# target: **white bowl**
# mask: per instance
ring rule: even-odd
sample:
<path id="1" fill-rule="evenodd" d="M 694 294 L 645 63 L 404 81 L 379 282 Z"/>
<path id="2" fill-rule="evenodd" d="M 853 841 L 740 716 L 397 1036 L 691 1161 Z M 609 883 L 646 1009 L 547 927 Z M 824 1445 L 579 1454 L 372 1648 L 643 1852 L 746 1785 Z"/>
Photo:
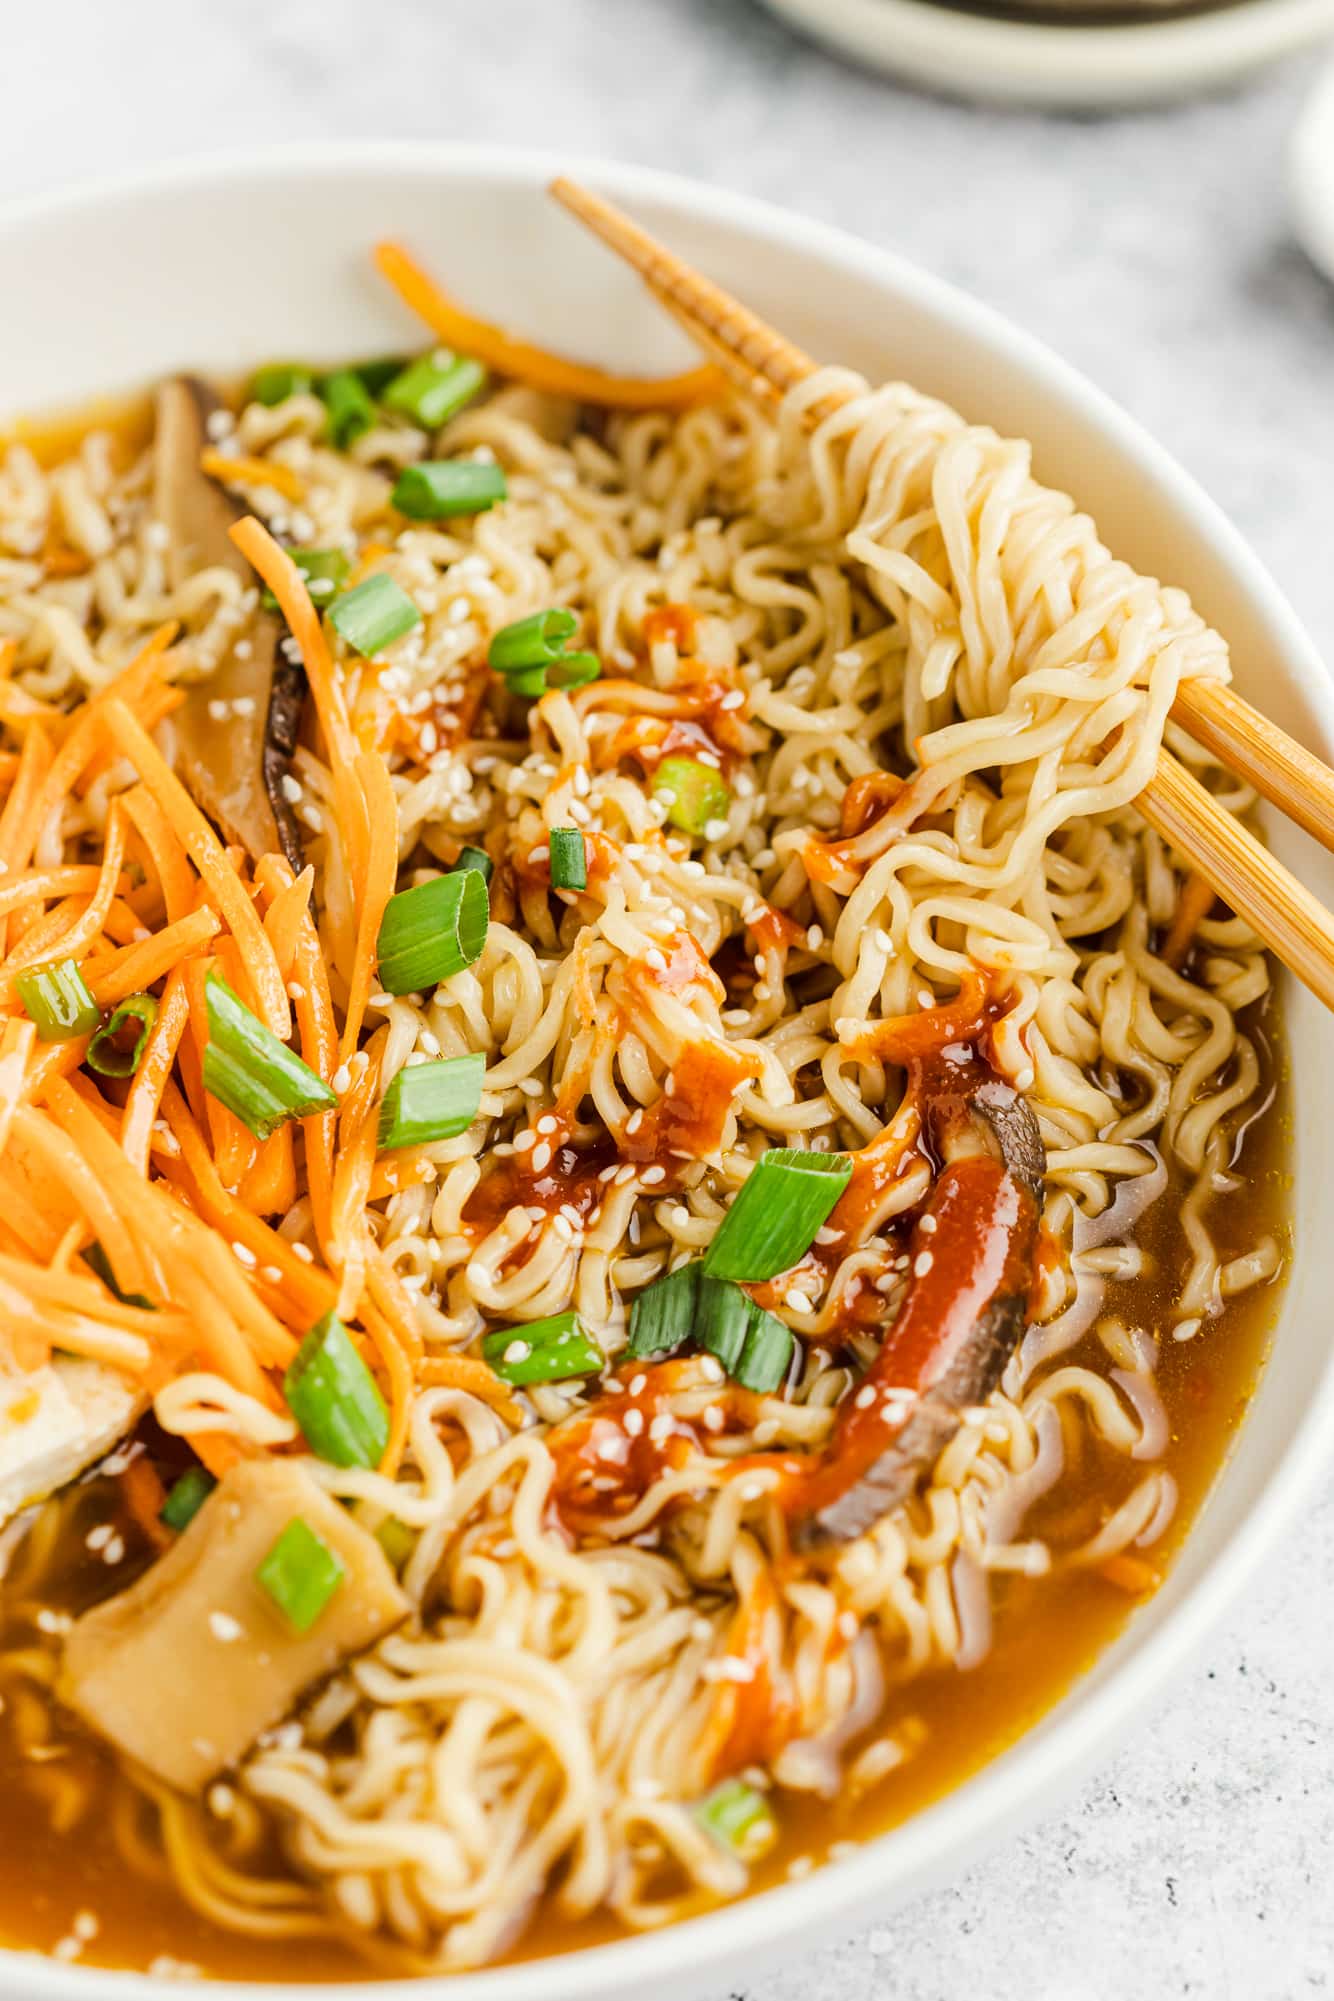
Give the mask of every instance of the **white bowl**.
<path id="1" fill-rule="evenodd" d="M 1089 506 L 1113 548 L 1142 568 L 1184 585 L 1231 642 L 1240 689 L 1328 759 L 1334 754 L 1334 692 L 1310 643 L 1275 586 L 1218 509 L 1134 423 L 1062 362 L 980 305 L 890 255 L 748 200 L 645 171 L 469 148 L 341 145 L 223 159 L 0 211 L 0 296 L 4 301 L 3 418 L 126 387 L 185 364 L 234 372 L 275 355 L 343 356 L 401 346 L 411 329 L 369 265 L 368 246 L 389 232 L 408 240 L 466 301 L 558 346 L 634 369 L 679 365 L 683 345 L 631 276 L 544 196 L 544 182 L 558 167 L 591 181 L 817 354 L 913 381 L 977 418 L 1035 441 L 1037 473 Z M 668 1930 L 560 1958 L 420 1984 L 437 2001 L 604 2001 L 704 1995 L 815 1945 L 962 1868 L 983 1846 L 1052 1803 L 1141 1714 L 1239 1592 L 1334 1457 L 1334 1349 L 1327 1337 L 1334 1245 L 1323 1211 L 1334 1176 L 1334 1042 L 1327 1017 L 1302 989 L 1289 988 L 1298 1254 L 1271 1360 L 1231 1461 L 1165 1585 L 1090 1673 L 1017 1745 L 934 1807 L 816 1875 Z M 161 1983 L 0 1953 L 0 1995 L 32 2001 L 147 2001 Z M 1334 863 L 1281 821 L 1273 827 L 1277 848 L 1327 902 L 1334 902 Z M 312 2001 L 384 1992 L 376 1985 L 303 1988 Z M 254 1999 L 291 1990 L 250 1984 L 225 1990 Z"/>

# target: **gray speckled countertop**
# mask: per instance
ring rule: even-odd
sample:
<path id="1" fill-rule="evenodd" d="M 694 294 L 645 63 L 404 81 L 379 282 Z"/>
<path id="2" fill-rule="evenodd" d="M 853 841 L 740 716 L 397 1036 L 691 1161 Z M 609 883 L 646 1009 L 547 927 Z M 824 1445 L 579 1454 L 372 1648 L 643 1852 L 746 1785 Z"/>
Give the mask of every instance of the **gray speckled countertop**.
<path id="1" fill-rule="evenodd" d="M 919 259 L 1044 338 L 1132 410 L 1190 468 L 1239 523 L 1333 660 L 1334 294 L 1304 262 L 1289 236 L 1281 186 L 1286 138 L 1315 65 L 1307 58 L 1226 98 L 1141 116 L 1081 120 L 974 110 L 903 92 L 824 57 L 739 0 L 382 0 L 232 0 L 207 8 L 174 0 L 81 0 L 6 7 L 0 191 L 19 193 L 198 149 L 337 135 L 461 138 L 558 144 L 698 175 L 831 221 Z M 1276 2001 L 1334 1990 L 1334 1646 L 1334 1489 L 1249 1600 L 1118 1756 L 1057 1815 L 871 1931 L 754 1984 L 737 2001 L 1142 2001 Z"/>

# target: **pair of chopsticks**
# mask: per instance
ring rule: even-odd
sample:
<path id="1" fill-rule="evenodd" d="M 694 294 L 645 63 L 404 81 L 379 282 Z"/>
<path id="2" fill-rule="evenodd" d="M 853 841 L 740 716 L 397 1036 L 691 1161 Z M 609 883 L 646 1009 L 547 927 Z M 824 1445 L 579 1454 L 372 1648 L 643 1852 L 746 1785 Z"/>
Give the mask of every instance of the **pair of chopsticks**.
<path id="1" fill-rule="evenodd" d="M 1135 802 L 1150 824 L 1321 1000 L 1334 1009 L 1334 917 L 1169 751 L 1162 749 L 1155 776 Z M 637 271 L 649 288 L 734 383 L 771 406 L 812 375 L 818 364 L 715 284 L 684 263 L 606 200 L 562 177 L 553 182 L 549 192 Z M 1334 772 L 1244 701 L 1225 683 L 1200 679 L 1182 684 L 1170 715 L 1199 743 L 1334 853 Z M 805 415 L 810 430 L 847 399 L 838 392 L 817 402 Z"/>

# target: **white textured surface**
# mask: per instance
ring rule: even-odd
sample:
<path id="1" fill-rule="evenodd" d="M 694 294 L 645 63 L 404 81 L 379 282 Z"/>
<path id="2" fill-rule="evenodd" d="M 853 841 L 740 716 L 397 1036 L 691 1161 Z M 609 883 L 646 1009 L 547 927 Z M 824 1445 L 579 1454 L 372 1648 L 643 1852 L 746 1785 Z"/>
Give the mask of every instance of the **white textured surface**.
<path id="1" fill-rule="evenodd" d="M 736 0 L 366 0 L 232 0 L 206 9 L 172 0 L 66 0 L 57 7 L 5 7 L 4 115 L 0 122 L 0 190 L 13 194 L 193 150 L 345 134 L 556 143 L 683 171 L 802 209 L 912 255 L 1036 331 L 1129 407 L 1190 467 L 1237 520 L 1334 659 L 1334 296 L 1292 246 L 1282 202 L 1283 153 L 1310 62 L 1223 100 L 1147 116 L 1095 122 L 978 112 L 904 94 L 826 59 Z M 1084 2001 L 1274 2001 L 1334 1991 L 1334 1643 L 1334 1490 L 1254 1598 L 1115 1761 L 1056 1818 L 1010 1843 L 950 1888 L 891 1916 L 883 1927 L 751 1986 L 743 2001 Z M 71 311 L 96 310 L 71 287 Z"/>

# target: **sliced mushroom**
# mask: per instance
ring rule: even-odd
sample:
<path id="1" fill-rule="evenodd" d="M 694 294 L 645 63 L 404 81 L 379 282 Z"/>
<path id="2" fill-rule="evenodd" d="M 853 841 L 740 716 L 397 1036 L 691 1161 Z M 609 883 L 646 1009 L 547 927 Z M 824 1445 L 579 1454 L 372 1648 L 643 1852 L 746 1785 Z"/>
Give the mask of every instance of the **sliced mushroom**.
<path id="1" fill-rule="evenodd" d="M 1037 1250 L 1045 1153 L 1031 1108 L 975 1049 L 953 1043 L 926 1062 L 913 1065 L 910 1085 L 921 1106 L 924 1139 L 941 1169 L 909 1244 L 910 1278 L 898 1314 L 875 1361 L 855 1393 L 843 1403 L 832 1439 L 817 1461 L 791 1474 L 782 1496 L 798 1546 L 809 1548 L 859 1537 L 913 1492 L 960 1425 L 964 1411 L 989 1397 L 1027 1323 Z"/>
<path id="2" fill-rule="evenodd" d="M 176 717 L 181 775 L 197 800 L 230 840 L 241 843 L 254 857 L 280 849 L 296 872 L 303 864 L 301 836 L 282 784 L 295 749 L 305 691 L 302 667 L 288 660 L 282 648 L 283 624 L 276 614 L 262 609 L 248 626 L 243 652 L 233 649 L 207 680 L 191 688 Z M 167 532 L 167 569 L 173 589 L 201 568 L 221 565 L 253 582 L 249 567 L 227 533 L 241 512 L 224 488 L 201 470 L 201 456 L 208 446 L 207 418 L 221 403 L 214 391 L 197 377 L 177 376 L 162 383 L 156 399 L 155 514 Z"/>

